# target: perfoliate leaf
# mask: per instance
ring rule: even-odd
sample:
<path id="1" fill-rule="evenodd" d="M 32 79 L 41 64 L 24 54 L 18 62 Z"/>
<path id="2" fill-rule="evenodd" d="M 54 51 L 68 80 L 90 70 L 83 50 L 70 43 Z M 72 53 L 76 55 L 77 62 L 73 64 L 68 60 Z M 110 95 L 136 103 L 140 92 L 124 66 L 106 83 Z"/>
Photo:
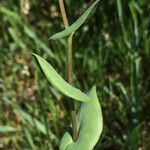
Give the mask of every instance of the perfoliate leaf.
<path id="1" fill-rule="evenodd" d="M 42 70 L 47 78 L 54 87 L 59 91 L 65 95 L 69 97 L 78 101 L 84 102 L 88 102 L 91 101 L 91 98 L 78 89 L 74 87 L 73 87 L 66 82 L 56 71 L 46 60 L 39 56 L 35 54 L 33 54 L 37 59 Z"/>
<path id="2" fill-rule="evenodd" d="M 98 141 L 102 132 L 103 124 L 103 119 L 100 104 L 97 95 L 95 86 L 93 86 L 93 87 L 88 93 L 89 96 L 91 97 L 92 101 L 88 103 L 81 103 L 81 105 L 77 113 L 78 123 L 78 138 L 76 142 L 73 142 L 73 140 L 71 134 L 68 132 L 66 132 L 61 140 L 60 145 L 60 150 L 93 150 L 94 147 Z"/>
<path id="3" fill-rule="evenodd" d="M 65 37 L 71 34 L 77 30 L 85 21 L 91 12 L 92 10 L 100 0 L 96 0 L 83 14 L 78 20 L 74 22 L 71 26 L 64 30 L 58 33 L 57 33 L 50 37 L 50 39 L 57 39 Z"/>

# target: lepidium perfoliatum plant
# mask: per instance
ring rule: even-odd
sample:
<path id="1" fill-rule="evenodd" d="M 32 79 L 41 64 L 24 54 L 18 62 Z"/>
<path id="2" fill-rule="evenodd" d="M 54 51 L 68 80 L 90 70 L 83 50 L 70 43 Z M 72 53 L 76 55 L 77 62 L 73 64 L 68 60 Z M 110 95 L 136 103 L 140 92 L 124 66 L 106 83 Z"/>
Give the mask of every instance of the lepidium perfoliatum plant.
<path id="1" fill-rule="evenodd" d="M 54 40 L 66 37 L 68 37 L 68 83 L 64 80 L 48 62 L 40 56 L 36 54 L 33 54 L 37 60 L 43 72 L 50 83 L 59 91 L 66 96 L 69 97 L 69 102 L 70 106 L 69 110 L 71 119 L 71 123 L 66 131 L 63 136 L 60 142 L 60 150 L 93 150 L 93 149 L 100 137 L 102 131 L 103 123 L 101 108 L 100 103 L 97 96 L 96 87 L 94 86 L 86 93 L 84 93 L 80 90 L 72 86 L 72 65 L 73 61 L 72 56 L 72 39 L 75 32 L 85 21 L 91 12 L 95 7 L 98 4 L 99 0 L 94 1 L 79 18 L 73 24 L 69 26 L 69 25 L 64 5 L 64 1 L 63 0 L 59 0 L 59 3 L 61 11 L 64 24 L 66 29 L 50 37 L 51 40 Z M 75 105 L 74 101 L 78 101 L 80 102 L 80 106 L 76 112 Z"/>

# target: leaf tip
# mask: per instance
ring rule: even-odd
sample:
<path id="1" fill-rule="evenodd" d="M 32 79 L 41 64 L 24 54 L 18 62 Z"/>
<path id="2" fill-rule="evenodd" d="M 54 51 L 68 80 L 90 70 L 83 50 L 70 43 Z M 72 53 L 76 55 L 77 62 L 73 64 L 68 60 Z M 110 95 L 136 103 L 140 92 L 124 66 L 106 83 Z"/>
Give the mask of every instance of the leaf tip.
<path id="1" fill-rule="evenodd" d="M 36 57 L 38 55 L 34 53 L 29 53 L 33 56 Z"/>

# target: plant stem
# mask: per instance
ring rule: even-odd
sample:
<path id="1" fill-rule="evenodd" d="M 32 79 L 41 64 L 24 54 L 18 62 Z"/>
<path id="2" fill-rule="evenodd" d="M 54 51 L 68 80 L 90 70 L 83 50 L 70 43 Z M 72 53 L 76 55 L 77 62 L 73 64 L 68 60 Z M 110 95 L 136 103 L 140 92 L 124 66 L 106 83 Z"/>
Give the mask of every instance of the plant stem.
<path id="1" fill-rule="evenodd" d="M 64 0 L 59 0 L 59 4 L 62 16 L 65 28 L 67 28 L 69 25 L 66 13 L 64 4 Z"/>
<path id="2" fill-rule="evenodd" d="M 73 68 L 72 70 L 73 62 L 72 53 L 73 49 L 72 44 L 72 38 L 73 34 L 69 36 L 68 41 L 68 83 L 71 84 L 72 84 L 73 80 L 73 70 L 72 72 Z M 71 116 L 72 127 L 73 139 L 74 143 L 76 141 L 78 136 L 77 127 L 77 118 L 75 108 L 75 103 L 70 101 L 69 104 L 69 109 Z M 65 28 L 66 28 L 70 25 L 69 24 L 66 13 L 64 4 L 64 0 L 59 0 L 59 4 L 63 20 Z"/>

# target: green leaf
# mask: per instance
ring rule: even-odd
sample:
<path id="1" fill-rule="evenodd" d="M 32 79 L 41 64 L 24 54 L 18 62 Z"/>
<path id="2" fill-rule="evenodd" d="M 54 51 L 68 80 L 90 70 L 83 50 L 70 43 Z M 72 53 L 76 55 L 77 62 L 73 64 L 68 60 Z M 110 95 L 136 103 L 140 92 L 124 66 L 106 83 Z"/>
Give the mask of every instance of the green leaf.
<path id="1" fill-rule="evenodd" d="M 20 17 L 17 13 L 3 7 L 0 7 L 0 13 L 1 11 L 4 15 L 5 14 L 12 19 L 17 20 L 19 23 L 21 21 Z"/>
<path id="2" fill-rule="evenodd" d="M 33 141 L 32 133 L 30 132 L 28 128 L 24 128 L 24 132 L 27 139 L 32 149 L 32 150 L 36 150 L 36 147 Z"/>
<path id="3" fill-rule="evenodd" d="M 42 70 L 47 78 L 54 87 L 59 91 L 65 95 L 73 99 L 83 102 L 87 102 L 91 101 L 91 98 L 78 89 L 73 87 L 66 82 L 56 71 L 48 62 L 41 57 L 35 54 L 33 54 L 36 58 L 37 59 Z"/>
<path id="4" fill-rule="evenodd" d="M 13 127 L 9 126 L 5 125 L 7 126 L 0 126 L 0 133 L 4 133 L 13 132 L 17 131 L 17 129 Z"/>
<path id="5" fill-rule="evenodd" d="M 71 26 L 64 30 L 58 33 L 57 33 L 50 37 L 50 39 L 57 39 L 65 37 L 71 34 L 77 30 L 85 21 L 93 9 L 100 0 L 96 0 L 83 14 L 78 20 L 74 22 Z"/>
<path id="6" fill-rule="evenodd" d="M 19 114 L 22 118 L 24 123 L 24 121 L 26 121 L 33 125 L 36 125 L 34 126 L 38 129 L 37 130 L 46 135 L 47 133 L 45 125 L 40 121 L 33 117 L 31 115 L 24 111 L 20 109 L 18 109 L 17 113 L 18 111 L 18 116 Z M 55 140 L 54 139 L 57 141 L 58 140 L 56 136 L 50 131 L 51 140 Z"/>
<path id="7" fill-rule="evenodd" d="M 34 40 L 35 44 L 45 51 L 48 55 L 54 58 L 54 55 L 51 49 L 39 38 L 38 37 L 35 32 L 30 26 L 24 25 L 23 24 L 24 31 L 28 36 L 29 37 Z"/>
<path id="8" fill-rule="evenodd" d="M 26 45 L 21 39 L 20 37 L 14 29 L 10 27 L 9 29 L 8 27 L 8 30 L 10 34 L 14 41 L 14 43 L 21 47 L 22 49 L 27 50 L 28 49 Z"/>
<path id="9" fill-rule="evenodd" d="M 91 97 L 92 101 L 88 103 L 81 103 L 81 105 L 77 113 L 78 123 L 78 138 L 76 142 L 73 142 L 73 140 L 70 133 L 69 132 L 65 132 L 65 133 L 61 140 L 60 145 L 60 150 L 93 150 L 94 147 L 98 141 L 102 132 L 103 124 L 103 120 L 102 113 L 99 101 L 97 95 L 95 86 L 94 85 L 88 93 L 89 96 Z"/>

